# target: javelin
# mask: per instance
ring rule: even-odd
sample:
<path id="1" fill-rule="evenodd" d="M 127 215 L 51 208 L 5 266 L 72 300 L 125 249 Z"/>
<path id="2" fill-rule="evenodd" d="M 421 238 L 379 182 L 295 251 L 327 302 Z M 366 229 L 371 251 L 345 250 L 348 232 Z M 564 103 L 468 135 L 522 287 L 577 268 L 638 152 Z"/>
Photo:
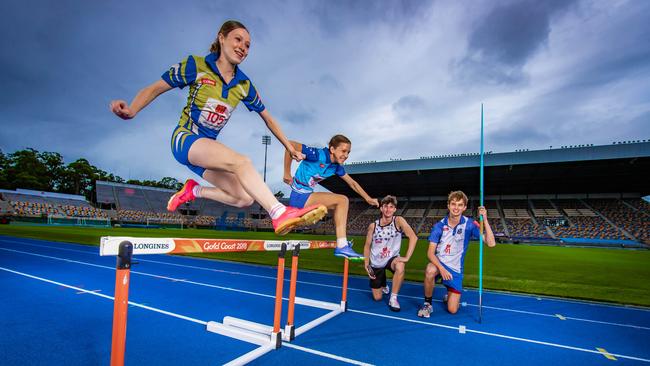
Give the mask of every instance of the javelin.
<path id="1" fill-rule="evenodd" d="M 483 215 L 480 215 L 479 218 L 480 224 L 479 247 L 479 317 L 479 323 L 483 322 L 482 321 L 482 283 L 483 261 L 483 230 L 484 224 Z M 483 190 L 484 184 L 484 141 L 483 137 L 484 123 L 483 104 L 481 104 L 481 122 L 480 145 L 480 206 L 484 206 L 484 194 Z"/>

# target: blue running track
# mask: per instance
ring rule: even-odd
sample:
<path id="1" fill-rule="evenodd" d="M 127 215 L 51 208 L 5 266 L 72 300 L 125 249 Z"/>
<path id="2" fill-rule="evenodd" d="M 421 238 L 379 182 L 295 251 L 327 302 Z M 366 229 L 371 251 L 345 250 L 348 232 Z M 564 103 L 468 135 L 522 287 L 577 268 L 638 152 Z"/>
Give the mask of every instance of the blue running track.
<path id="1" fill-rule="evenodd" d="M 445 290 L 436 287 L 434 311 L 429 319 L 417 318 L 416 311 L 422 300 L 422 284 L 405 283 L 399 296 L 402 312 L 389 311 L 386 301 L 372 301 L 367 278 L 350 277 L 347 310 L 254 361 L 254 365 L 403 365 L 446 364 L 517 365 L 650 365 L 650 310 L 639 308 L 486 291 L 483 295 L 483 322 L 478 324 L 477 291 L 467 290 L 462 295 L 463 306 L 456 315 L 447 314 L 441 302 Z M 115 257 L 99 257 L 98 247 L 0 236 L 0 290 L 4 298 L 0 302 L 0 365 L 53 365 L 80 366 L 109 364 L 115 275 Z M 252 344 L 206 331 L 207 321 L 221 321 L 225 315 L 272 325 L 277 268 L 177 256 L 153 255 L 137 257 L 131 273 L 125 364 L 133 365 L 221 365 L 259 347 Z M 296 296 L 339 304 L 341 293 L 341 276 L 300 270 Z M 295 322 L 298 327 L 330 311 L 296 304 Z M 284 276 L 288 285 L 289 269 Z"/>

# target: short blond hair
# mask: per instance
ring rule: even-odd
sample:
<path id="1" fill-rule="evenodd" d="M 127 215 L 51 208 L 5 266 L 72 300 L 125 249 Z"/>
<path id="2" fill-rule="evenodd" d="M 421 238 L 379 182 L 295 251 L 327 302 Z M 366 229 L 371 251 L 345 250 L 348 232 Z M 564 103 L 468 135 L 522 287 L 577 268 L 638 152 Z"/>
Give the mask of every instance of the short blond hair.
<path id="1" fill-rule="evenodd" d="M 449 193 L 448 198 L 448 204 L 449 204 L 453 201 L 455 201 L 462 200 L 464 203 L 466 207 L 468 203 L 468 198 L 465 193 L 459 190 L 457 191 L 453 191 Z"/>

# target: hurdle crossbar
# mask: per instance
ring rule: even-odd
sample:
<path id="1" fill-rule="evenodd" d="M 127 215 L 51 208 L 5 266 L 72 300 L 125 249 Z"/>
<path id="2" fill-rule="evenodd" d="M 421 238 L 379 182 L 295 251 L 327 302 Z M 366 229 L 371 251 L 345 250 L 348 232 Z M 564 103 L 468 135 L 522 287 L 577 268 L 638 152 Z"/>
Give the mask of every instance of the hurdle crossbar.
<path id="1" fill-rule="evenodd" d="M 295 296 L 298 256 L 300 250 L 335 248 L 337 243 L 332 241 L 282 240 L 209 239 L 113 237 L 102 237 L 100 243 L 100 256 L 117 255 L 111 360 L 111 366 L 123 366 L 126 341 L 126 323 L 128 307 L 128 293 L 130 278 L 130 270 L 133 255 L 236 252 L 259 251 L 278 251 L 278 269 L 276 285 L 274 324 L 270 326 L 228 316 L 224 317 L 223 323 L 212 321 L 207 323 L 206 330 L 226 336 L 258 345 L 259 348 L 228 363 L 229 365 L 244 364 L 264 354 L 270 350 L 280 348 L 283 339 L 290 342 L 297 336 L 347 310 L 347 281 L 349 261 L 345 258 L 342 299 L 340 305 L 321 301 L 301 298 Z M 283 334 L 280 328 L 284 274 L 284 258 L 287 250 L 293 250 L 291 273 L 288 320 Z M 310 306 L 330 310 L 330 312 L 296 329 L 293 323 L 295 304 Z"/>
<path id="2" fill-rule="evenodd" d="M 283 243 L 286 245 L 286 250 L 292 250 L 298 245 L 302 250 L 336 248 L 336 241 L 284 240 L 256 240 L 234 239 L 197 239 L 175 238 L 147 238 L 125 237 L 109 237 L 101 237 L 100 248 L 100 256 L 111 256 L 118 255 L 120 244 L 125 241 L 132 243 L 133 247 L 132 255 L 163 254 L 204 253 L 214 253 L 260 251 L 280 251 Z"/>

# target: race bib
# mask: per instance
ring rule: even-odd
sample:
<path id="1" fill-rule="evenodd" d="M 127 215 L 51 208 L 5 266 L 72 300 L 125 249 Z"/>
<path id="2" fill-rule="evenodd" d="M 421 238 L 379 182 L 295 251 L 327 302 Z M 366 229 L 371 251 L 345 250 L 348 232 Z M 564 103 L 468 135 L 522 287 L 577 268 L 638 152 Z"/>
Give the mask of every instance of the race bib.
<path id="1" fill-rule="evenodd" d="M 231 107 L 227 104 L 218 100 L 210 98 L 206 103 L 201 112 L 198 122 L 203 126 L 209 129 L 217 131 L 221 130 L 225 126 L 229 119 L 234 108 Z"/>

